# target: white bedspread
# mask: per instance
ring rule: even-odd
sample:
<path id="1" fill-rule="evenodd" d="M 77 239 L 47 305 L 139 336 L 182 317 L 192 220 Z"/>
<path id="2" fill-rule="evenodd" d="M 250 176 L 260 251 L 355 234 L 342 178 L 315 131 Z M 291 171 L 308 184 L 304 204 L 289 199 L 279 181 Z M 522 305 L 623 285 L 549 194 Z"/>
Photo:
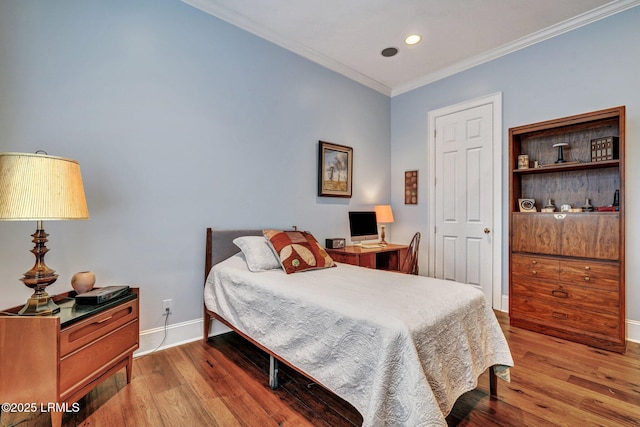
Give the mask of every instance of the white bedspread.
<path id="1" fill-rule="evenodd" d="M 436 279 L 368 269 L 340 263 L 338 267 L 286 275 L 282 270 L 253 273 L 249 271 L 242 255 L 238 254 L 212 267 L 204 294 L 206 306 L 262 345 L 308 374 L 354 406 L 363 416 L 365 426 L 446 426 L 445 418 L 460 395 L 477 387 L 477 377 L 492 365 L 513 366 L 510 350 L 494 314 L 481 292 L 472 286 Z"/>

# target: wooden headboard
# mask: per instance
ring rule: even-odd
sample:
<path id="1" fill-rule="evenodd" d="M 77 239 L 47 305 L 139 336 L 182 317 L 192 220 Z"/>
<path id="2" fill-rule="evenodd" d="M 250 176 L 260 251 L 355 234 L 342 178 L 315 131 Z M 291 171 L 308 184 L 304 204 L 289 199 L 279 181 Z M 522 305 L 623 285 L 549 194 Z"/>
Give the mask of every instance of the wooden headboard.
<path id="1" fill-rule="evenodd" d="M 205 283 L 208 275 L 212 267 L 216 264 L 241 251 L 233 242 L 235 238 L 243 236 L 263 236 L 263 230 L 249 229 L 225 230 L 215 230 L 212 228 L 207 228 L 206 239 L 206 253 L 204 277 Z"/>

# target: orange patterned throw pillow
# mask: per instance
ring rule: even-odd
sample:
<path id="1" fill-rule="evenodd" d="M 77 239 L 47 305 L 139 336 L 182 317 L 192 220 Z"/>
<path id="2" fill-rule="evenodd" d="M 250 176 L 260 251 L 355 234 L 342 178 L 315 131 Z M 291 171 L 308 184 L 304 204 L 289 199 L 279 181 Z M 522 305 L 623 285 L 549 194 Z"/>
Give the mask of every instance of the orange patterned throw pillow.
<path id="1" fill-rule="evenodd" d="M 327 252 L 323 249 L 312 235 L 308 232 L 294 231 L 264 230 L 264 235 L 270 244 L 286 273 L 289 274 L 302 271 L 332 267 L 337 266 Z"/>

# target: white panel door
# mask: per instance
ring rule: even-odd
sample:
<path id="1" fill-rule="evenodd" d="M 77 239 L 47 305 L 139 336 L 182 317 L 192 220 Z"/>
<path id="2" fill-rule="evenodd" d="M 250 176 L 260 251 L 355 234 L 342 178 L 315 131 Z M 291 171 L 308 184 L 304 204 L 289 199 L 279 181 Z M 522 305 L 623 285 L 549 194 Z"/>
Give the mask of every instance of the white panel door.
<path id="1" fill-rule="evenodd" d="M 435 277 L 471 284 L 481 289 L 491 304 L 493 289 L 493 253 L 491 233 L 493 226 L 493 109 L 490 103 L 437 117 L 435 123 Z"/>

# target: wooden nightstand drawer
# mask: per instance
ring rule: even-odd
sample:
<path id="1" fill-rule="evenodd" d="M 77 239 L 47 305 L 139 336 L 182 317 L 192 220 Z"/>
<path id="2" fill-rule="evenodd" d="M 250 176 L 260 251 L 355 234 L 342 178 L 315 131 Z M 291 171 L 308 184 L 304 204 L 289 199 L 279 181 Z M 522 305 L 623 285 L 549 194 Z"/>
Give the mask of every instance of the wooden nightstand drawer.
<path id="1" fill-rule="evenodd" d="M 553 328 L 566 330 L 571 329 L 577 333 L 581 331 L 609 336 L 619 336 L 619 325 L 617 316 L 601 313 L 596 313 L 579 308 L 566 305 L 549 303 L 541 299 L 516 296 L 511 299 L 513 299 L 513 306 L 517 311 L 517 318 L 532 321 Z"/>
<path id="2" fill-rule="evenodd" d="M 561 263 L 560 274 L 560 281 L 564 283 L 573 283 L 594 288 L 615 291 L 619 289 L 620 273 L 620 268 L 618 263 L 608 263 L 589 260 L 582 261 L 572 260 L 566 260 Z"/>
<path id="3" fill-rule="evenodd" d="M 101 375 L 106 367 L 128 357 L 138 346 L 139 327 L 137 319 L 134 320 L 108 333 L 103 334 L 100 338 L 61 359 L 60 364 L 60 395 L 63 400 Z"/>
<path id="4" fill-rule="evenodd" d="M 60 337 L 60 352 L 62 357 L 108 333 L 129 322 L 138 318 L 138 305 L 137 300 L 133 300 L 124 304 L 105 311 L 88 319 L 81 321 L 61 330 Z"/>

